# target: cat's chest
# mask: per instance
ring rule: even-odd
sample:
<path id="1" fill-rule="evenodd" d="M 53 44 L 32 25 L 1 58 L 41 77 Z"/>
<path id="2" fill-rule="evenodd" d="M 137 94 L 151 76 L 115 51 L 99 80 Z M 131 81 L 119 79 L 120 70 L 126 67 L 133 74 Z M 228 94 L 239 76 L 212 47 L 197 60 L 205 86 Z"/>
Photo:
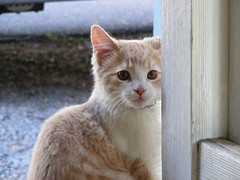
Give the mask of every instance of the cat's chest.
<path id="1" fill-rule="evenodd" d="M 131 113 L 122 114 L 117 120 L 115 125 L 112 125 L 108 126 L 109 131 L 113 144 L 124 153 L 128 155 L 133 158 L 138 158 L 142 156 L 146 156 L 144 155 L 149 152 L 149 149 L 154 148 L 159 145 L 157 142 L 155 142 L 156 137 L 160 137 L 161 131 L 160 133 L 161 127 L 160 120 L 158 115 L 154 112 L 150 111 L 141 111 L 143 112 L 133 113 L 129 112 Z"/>

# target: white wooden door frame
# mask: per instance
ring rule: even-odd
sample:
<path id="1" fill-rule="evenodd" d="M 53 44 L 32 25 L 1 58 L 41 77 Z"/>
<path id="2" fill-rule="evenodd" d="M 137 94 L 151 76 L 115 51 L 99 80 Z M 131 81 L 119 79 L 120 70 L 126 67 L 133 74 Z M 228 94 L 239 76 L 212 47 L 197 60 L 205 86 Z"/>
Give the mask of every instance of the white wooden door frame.
<path id="1" fill-rule="evenodd" d="M 162 148 L 163 178 L 165 180 L 174 180 L 178 178 L 184 180 L 191 180 L 192 163 L 191 122 L 191 64 L 192 52 L 191 45 L 192 47 L 191 38 L 191 0 L 179 0 L 176 4 L 176 0 L 162 0 L 162 76 Z"/>
<path id="2" fill-rule="evenodd" d="M 162 131 L 163 180 L 185 180 L 196 179 L 206 177 L 212 177 L 207 174 L 200 174 L 198 169 L 204 166 L 201 157 L 208 157 L 204 148 L 211 147 L 225 151 L 226 149 L 220 148 L 221 143 L 210 142 L 211 146 L 207 146 L 210 141 L 202 141 L 200 148 L 198 149 L 198 141 L 208 138 L 229 137 L 240 145 L 240 57 L 239 48 L 240 50 L 240 19 L 240 0 L 162 0 Z M 202 171 L 207 173 L 213 171 L 217 171 L 217 167 L 211 166 L 215 161 L 217 156 L 213 155 L 209 162 L 208 171 Z M 233 144 L 227 143 L 225 148 L 231 149 Z M 202 155 L 197 151 L 201 150 Z"/>

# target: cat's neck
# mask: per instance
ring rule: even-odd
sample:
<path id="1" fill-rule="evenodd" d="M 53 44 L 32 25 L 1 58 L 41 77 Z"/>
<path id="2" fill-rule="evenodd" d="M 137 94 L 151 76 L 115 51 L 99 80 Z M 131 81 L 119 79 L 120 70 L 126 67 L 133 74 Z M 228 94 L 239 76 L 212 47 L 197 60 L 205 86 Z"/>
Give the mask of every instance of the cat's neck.
<path id="1" fill-rule="evenodd" d="M 129 157 L 135 159 L 140 157 L 147 166 L 151 172 L 155 172 L 155 168 L 157 163 L 161 162 L 161 116 L 160 112 L 161 107 L 161 103 L 157 102 L 153 105 L 145 108 L 139 109 L 130 108 L 122 107 L 116 108 L 117 111 L 112 111 L 111 108 L 112 106 L 109 99 L 103 94 L 98 93 L 97 91 L 93 92 L 93 93 L 89 101 L 94 100 L 96 110 L 99 114 L 102 122 L 106 129 L 113 144 L 122 152 Z M 157 168 L 157 172 L 161 172 L 161 171 Z"/>
<path id="2" fill-rule="evenodd" d="M 97 104 L 96 105 L 97 110 L 102 118 L 102 121 L 105 123 L 113 123 L 117 121 L 123 117 L 127 117 L 127 121 L 131 121 L 128 119 L 132 117 L 128 115 L 136 114 L 134 115 L 144 114 L 141 116 L 144 116 L 156 112 L 160 111 L 160 101 L 156 101 L 151 104 L 144 106 L 146 107 L 139 108 L 135 108 L 127 106 L 116 101 L 112 101 L 112 98 L 111 98 L 101 90 L 98 89 L 100 88 L 95 88 L 92 93 L 91 98 L 90 96 L 90 101 L 94 100 Z"/>

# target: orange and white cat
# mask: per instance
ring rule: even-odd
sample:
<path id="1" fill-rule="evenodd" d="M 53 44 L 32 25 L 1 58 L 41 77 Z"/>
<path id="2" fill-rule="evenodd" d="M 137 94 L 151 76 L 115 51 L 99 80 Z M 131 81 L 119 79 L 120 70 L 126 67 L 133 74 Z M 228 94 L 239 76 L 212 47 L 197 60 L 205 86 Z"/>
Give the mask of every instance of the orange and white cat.
<path id="1" fill-rule="evenodd" d="M 160 38 L 146 38 L 142 40 L 118 40 L 111 38 L 101 27 L 94 25 L 91 30 L 91 36 L 93 48 L 92 64 L 95 82 L 94 89 L 90 98 L 85 104 L 67 107 L 61 110 L 49 118 L 44 124 L 34 147 L 32 158 L 28 174 L 28 180 L 135 180 L 162 180 L 161 165 L 161 127 L 160 108 L 161 86 L 161 45 Z"/>

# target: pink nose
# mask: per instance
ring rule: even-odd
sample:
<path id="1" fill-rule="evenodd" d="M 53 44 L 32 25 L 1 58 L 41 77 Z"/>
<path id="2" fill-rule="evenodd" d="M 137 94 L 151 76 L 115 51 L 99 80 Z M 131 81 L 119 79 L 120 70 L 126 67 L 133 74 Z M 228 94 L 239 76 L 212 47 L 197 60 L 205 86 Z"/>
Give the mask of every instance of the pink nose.
<path id="1" fill-rule="evenodd" d="M 138 88 L 140 89 L 134 89 L 135 92 L 141 97 L 146 90 L 142 88 Z"/>

